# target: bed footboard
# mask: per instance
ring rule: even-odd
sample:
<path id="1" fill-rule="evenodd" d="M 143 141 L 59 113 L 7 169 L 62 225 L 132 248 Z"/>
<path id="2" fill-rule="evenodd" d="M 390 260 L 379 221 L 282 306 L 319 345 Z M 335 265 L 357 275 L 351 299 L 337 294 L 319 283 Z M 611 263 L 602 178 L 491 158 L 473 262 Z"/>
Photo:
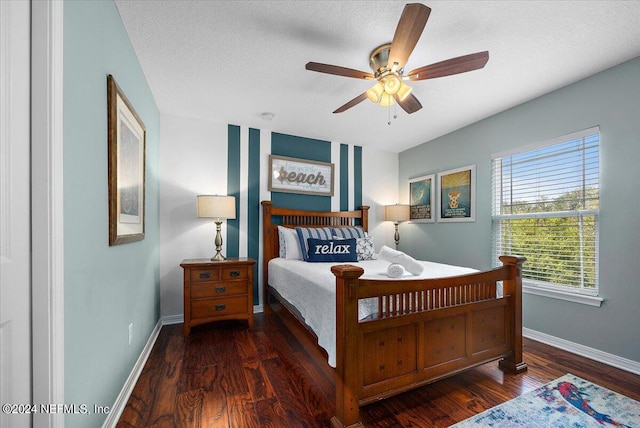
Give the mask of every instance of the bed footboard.
<path id="1" fill-rule="evenodd" d="M 336 277 L 336 355 L 337 361 L 336 414 L 331 421 L 333 427 L 359 427 L 359 407 L 370 403 L 446 377 L 492 360 L 501 359 L 499 365 L 502 370 L 518 373 L 528 369 L 522 358 L 522 294 L 521 267 L 525 259 L 520 257 L 501 256 L 503 266 L 489 271 L 454 277 L 424 280 L 368 280 L 359 278 L 364 272 L 362 268 L 351 265 L 333 266 L 332 271 Z M 376 298 L 379 304 L 377 314 L 369 319 L 358 320 L 358 300 Z M 497 290 L 499 281 L 503 286 L 502 297 Z"/>

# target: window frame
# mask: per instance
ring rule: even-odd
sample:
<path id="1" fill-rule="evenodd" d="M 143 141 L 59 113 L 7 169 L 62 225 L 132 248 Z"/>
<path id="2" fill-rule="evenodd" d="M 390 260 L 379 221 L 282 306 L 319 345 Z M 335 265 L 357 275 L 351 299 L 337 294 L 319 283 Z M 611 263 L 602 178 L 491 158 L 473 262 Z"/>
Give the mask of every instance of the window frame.
<path id="1" fill-rule="evenodd" d="M 491 155 L 491 175 L 492 179 L 491 198 L 491 214 L 492 264 L 495 267 L 499 266 L 498 256 L 503 252 L 504 243 L 502 237 L 502 221 L 509 220 L 540 218 L 558 218 L 567 217 L 580 218 L 589 217 L 593 218 L 595 231 L 594 243 L 595 275 L 595 288 L 584 288 L 583 274 L 581 278 L 581 286 L 575 286 L 551 283 L 523 277 L 523 292 L 531 294 L 560 299 L 600 307 L 603 300 L 600 296 L 599 279 L 599 227 L 600 205 L 595 209 L 581 209 L 570 211 L 550 211 L 533 213 L 501 214 L 503 196 L 502 187 L 497 185 L 504 179 L 504 173 L 501 162 L 497 166 L 498 162 L 507 157 L 543 149 L 547 147 L 565 143 L 597 134 L 598 138 L 598 164 L 600 158 L 601 136 L 598 126 L 557 137 L 551 139 Z M 600 188 L 600 170 L 598 166 L 598 200 Z"/>

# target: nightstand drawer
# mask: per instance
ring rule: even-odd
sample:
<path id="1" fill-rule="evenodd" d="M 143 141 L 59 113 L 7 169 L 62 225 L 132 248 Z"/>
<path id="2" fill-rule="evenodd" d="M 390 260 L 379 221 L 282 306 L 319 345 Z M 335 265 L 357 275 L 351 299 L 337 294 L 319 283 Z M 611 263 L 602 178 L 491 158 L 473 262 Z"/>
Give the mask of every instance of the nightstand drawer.
<path id="1" fill-rule="evenodd" d="M 232 267 L 228 268 L 221 268 L 221 280 L 244 279 L 248 278 L 248 267 Z"/>
<path id="2" fill-rule="evenodd" d="M 247 285 L 246 281 L 241 281 L 237 282 L 220 282 L 198 283 L 191 284 L 191 298 L 195 299 L 215 297 L 225 297 L 231 295 L 238 295 L 247 294 Z"/>
<path id="3" fill-rule="evenodd" d="M 247 310 L 247 295 L 241 296 L 231 297 L 220 299 L 213 299 L 193 300 L 191 303 L 191 319 L 219 317 L 235 314 L 242 313 L 246 314 Z"/>
<path id="4" fill-rule="evenodd" d="M 198 282 L 215 281 L 220 279 L 220 269 L 216 268 L 212 268 L 208 269 L 191 269 L 190 274 L 190 278 L 191 282 Z"/>

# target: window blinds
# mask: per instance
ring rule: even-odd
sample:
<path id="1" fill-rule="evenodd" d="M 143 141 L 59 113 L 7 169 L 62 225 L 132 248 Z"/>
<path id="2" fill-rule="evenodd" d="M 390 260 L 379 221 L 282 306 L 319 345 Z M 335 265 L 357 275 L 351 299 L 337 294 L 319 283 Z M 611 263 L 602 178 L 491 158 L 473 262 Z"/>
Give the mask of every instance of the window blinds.
<path id="1" fill-rule="evenodd" d="M 519 151 L 495 155 L 493 159 L 492 224 L 494 265 L 498 263 L 497 257 L 502 254 L 522 255 L 528 259 L 523 268 L 523 275 L 528 285 L 558 288 L 591 294 L 597 293 L 598 283 L 598 224 L 599 202 L 599 128 L 590 129 L 551 140 Z"/>

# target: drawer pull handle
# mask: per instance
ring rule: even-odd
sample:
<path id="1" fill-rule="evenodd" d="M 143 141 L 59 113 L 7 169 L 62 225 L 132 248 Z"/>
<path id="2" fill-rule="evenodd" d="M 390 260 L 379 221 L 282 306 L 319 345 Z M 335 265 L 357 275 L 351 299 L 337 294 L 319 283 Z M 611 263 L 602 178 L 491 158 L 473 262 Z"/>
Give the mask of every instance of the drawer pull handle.
<path id="1" fill-rule="evenodd" d="M 239 277 L 240 275 L 240 271 L 231 271 L 230 274 L 231 277 Z"/>
<path id="2" fill-rule="evenodd" d="M 215 290 L 216 293 L 224 293 L 226 291 L 226 287 L 216 287 Z"/>
<path id="3" fill-rule="evenodd" d="M 226 309 L 226 305 L 222 304 L 218 304 L 220 305 L 216 305 L 215 308 L 216 311 L 221 311 Z"/>
<path id="4" fill-rule="evenodd" d="M 208 273 L 200 273 L 199 276 L 201 279 L 207 279 L 211 277 L 210 273 L 206 272 Z"/>

